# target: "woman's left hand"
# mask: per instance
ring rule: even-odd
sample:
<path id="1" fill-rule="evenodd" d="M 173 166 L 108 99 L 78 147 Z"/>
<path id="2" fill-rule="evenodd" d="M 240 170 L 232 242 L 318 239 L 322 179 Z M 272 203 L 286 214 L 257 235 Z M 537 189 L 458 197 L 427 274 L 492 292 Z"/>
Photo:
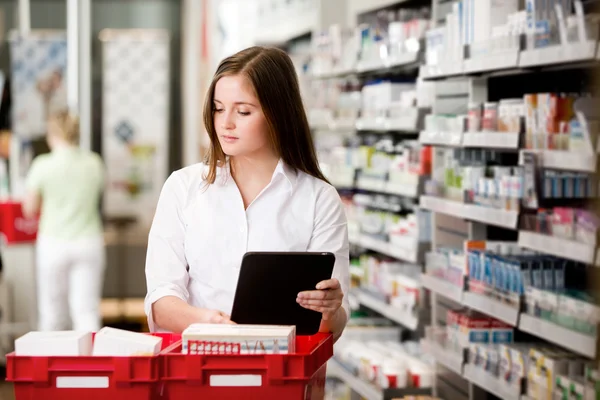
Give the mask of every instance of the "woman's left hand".
<path id="1" fill-rule="evenodd" d="M 343 297 L 344 295 L 339 282 L 337 279 L 331 279 L 318 283 L 315 291 L 307 291 L 299 293 L 297 297 L 298 304 L 305 308 L 322 313 L 323 320 L 331 320 L 342 305 Z"/>

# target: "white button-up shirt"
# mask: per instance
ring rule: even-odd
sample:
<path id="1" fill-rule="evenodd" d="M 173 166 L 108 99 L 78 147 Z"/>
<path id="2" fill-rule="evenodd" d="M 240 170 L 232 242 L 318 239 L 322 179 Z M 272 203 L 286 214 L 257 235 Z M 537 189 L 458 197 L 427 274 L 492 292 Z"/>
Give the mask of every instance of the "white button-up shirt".
<path id="1" fill-rule="evenodd" d="M 333 274 L 340 282 L 344 295 L 343 307 L 348 314 L 349 306 L 347 295 L 349 287 L 349 248 L 346 218 L 341 200 L 335 188 L 325 182 L 290 167 L 280 161 L 275 170 L 270 183 L 245 210 L 240 192 L 227 167 L 218 168 L 216 183 L 207 186 L 204 177 L 209 168 L 203 164 L 198 164 L 176 171 L 167 179 L 162 190 L 149 236 L 146 264 L 147 292 L 145 307 L 151 332 L 159 329 L 154 323 L 151 311 L 153 303 L 165 296 L 175 296 L 196 307 L 219 310 L 231 314 L 241 262 L 245 253 L 251 251 L 296 251 L 333 252 L 336 258 Z"/>

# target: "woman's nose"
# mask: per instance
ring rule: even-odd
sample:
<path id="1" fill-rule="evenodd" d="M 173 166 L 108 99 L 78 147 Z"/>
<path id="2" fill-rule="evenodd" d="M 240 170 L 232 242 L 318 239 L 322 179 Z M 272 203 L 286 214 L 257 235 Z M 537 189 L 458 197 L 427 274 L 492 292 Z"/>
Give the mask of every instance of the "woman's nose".
<path id="1" fill-rule="evenodd" d="M 228 130 L 234 129 L 235 128 L 235 124 L 233 118 L 233 113 L 226 113 L 224 116 L 222 123 L 222 128 Z"/>

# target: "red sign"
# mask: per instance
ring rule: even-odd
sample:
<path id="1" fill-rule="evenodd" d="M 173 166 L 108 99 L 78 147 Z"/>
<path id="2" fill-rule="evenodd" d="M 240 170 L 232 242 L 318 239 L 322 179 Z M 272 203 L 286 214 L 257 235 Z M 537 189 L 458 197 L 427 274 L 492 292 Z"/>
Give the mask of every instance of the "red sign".
<path id="1" fill-rule="evenodd" d="M 2 202 L 0 205 L 0 233 L 3 234 L 7 244 L 28 243 L 36 241 L 38 226 L 38 219 L 26 219 L 23 215 L 22 210 L 22 206 L 20 202 Z"/>

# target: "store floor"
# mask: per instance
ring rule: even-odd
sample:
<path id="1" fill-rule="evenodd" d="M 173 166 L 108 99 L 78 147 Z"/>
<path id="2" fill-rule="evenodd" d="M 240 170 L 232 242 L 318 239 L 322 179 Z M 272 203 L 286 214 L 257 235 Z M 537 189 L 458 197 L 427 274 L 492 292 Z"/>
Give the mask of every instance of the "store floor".
<path id="1" fill-rule="evenodd" d="M 14 394 L 12 386 L 12 384 L 5 382 L 0 382 L 0 400 L 14 400 Z"/>

